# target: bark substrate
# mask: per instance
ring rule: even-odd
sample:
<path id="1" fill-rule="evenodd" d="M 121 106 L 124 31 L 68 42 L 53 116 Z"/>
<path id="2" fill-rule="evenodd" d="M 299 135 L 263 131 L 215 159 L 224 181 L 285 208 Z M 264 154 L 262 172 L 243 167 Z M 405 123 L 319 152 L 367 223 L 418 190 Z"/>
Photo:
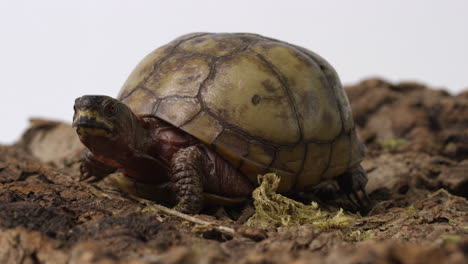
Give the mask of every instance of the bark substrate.
<path id="1" fill-rule="evenodd" d="M 325 186 L 312 195 L 324 210 L 334 215 L 342 206 L 353 221 L 351 231 L 359 230 L 362 236 L 353 237 L 336 230 L 324 231 L 308 225 L 263 229 L 247 227 L 231 219 L 239 214 L 239 208 L 212 208 L 197 217 L 215 224 L 211 226 L 202 226 L 161 212 L 148 210 L 146 205 L 127 196 L 117 189 L 111 178 L 95 183 L 78 182 L 79 160 L 83 149 L 70 125 L 47 120 L 34 120 L 19 142 L 11 146 L 0 146 L 0 263 L 292 263 L 468 263 L 468 92 L 452 95 L 442 90 L 435 90 L 416 83 L 402 83 L 394 84 L 378 79 L 371 79 L 347 88 L 359 134 L 368 147 L 368 158 L 362 163 L 370 178 L 367 188 L 372 205 L 363 215 L 354 212 L 352 204 L 332 185 Z M 232 226 L 234 234 L 221 231 L 215 225 Z"/>

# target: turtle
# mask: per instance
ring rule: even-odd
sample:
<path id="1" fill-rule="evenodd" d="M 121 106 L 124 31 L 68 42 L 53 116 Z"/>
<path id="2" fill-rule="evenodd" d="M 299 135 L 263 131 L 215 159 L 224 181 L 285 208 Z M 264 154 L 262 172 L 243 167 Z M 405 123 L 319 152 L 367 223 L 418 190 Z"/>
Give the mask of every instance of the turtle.
<path id="1" fill-rule="evenodd" d="M 368 177 L 360 164 L 365 156 L 365 147 L 357 135 L 349 102 L 337 73 L 326 60 L 306 48 L 256 34 L 244 33 L 193 33 L 182 36 L 150 53 L 133 70 L 116 98 L 102 95 L 85 95 L 76 99 L 74 106 L 73 126 L 86 149 L 80 168 L 82 180 L 99 180 L 118 170 L 124 175 L 116 180 L 123 190 L 134 195 L 174 205 L 177 210 L 187 213 L 199 213 L 206 203 L 235 204 L 249 199 L 254 188 L 258 185 L 257 176 L 271 172 L 276 173 L 281 179 L 278 193 L 291 194 L 309 191 L 322 182 L 336 180 L 341 190 L 361 203 L 360 192 L 364 192 Z"/>

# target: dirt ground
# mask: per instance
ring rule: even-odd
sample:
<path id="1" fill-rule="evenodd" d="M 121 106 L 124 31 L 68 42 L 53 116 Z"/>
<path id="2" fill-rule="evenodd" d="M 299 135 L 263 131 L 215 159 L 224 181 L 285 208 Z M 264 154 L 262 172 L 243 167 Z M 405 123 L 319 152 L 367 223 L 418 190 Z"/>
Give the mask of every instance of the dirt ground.
<path id="1" fill-rule="evenodd" d="M 11 146 L 0 146 L 0 263 L 277 263 L 468 263 L 468 90 L 456 96 L 415 83 L 392 84 L 378 79 L 371 79 L 347 88 L 359 134 L 368 147 L 368 155 L 363 165 L 369 176 L 368 191 L 373 206 L 367 213 L 357 214 L 342 195 L 329 186 L 316 193 L 322 209 L 335 214 L 341 206 L 353 221 L 348 233 L 338 230 L 323 231 L 310 225 L 261 229 L 245 227 L 232 219 L 236 209 L 216 208 L 194 217 L 213 223 L 207 227 L 160 211 L 148 210 L 147 204 L 130 198 L 118 190 L 111 178 L 92 184 L 78 181 L 78 163 L 82 149 L 73 129 L 65 124 L 44 120 L 34 120 L 19 142 Z M 218 230 L 217 225 L 233 228 L 234 233 Z"/>

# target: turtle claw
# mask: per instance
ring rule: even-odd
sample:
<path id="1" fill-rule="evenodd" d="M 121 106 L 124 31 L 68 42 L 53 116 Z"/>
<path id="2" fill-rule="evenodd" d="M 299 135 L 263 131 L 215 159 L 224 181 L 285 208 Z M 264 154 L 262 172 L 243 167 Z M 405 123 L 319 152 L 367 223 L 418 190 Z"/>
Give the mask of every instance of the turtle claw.
<path id="1" fill-rule="evenodd" d="M 93 183 L 99 181 L 101 178 L 94 176 L 91 169 L 86 167 L 86 166 L 83 162 L 80 166 L 80 174 L 79 181 L 82 182 Z"/>
<path id="2" fill-rule="evenodd" d="M 92 177 L 88 176 L 84 176 L 83 174 L 81 175 L 80 176 L 78 180 L 80 182 L 86 182 L 87 180 L 88 179 Z"/>
<path id="3" fill-rule="evenodd" d="M 370 200 L 369 196 L 364 187 L 361 186 L 360 188 L 362 193 L 363 193 L 363 195 L 367 203 L 370 203 Z"/>
<path id="4" fill-rule="evenodd" d="M 354 207 L 362 209 L 362 208 L 366 208 L 369 203 L 370 205 L 370 201 L 367 194 L 364 190 L 360 190 L 363 192 L 363 196 L 359 195 L 359 191 L 353 191 L 349 193 L 346 193 L 346 195 L 348 199 Z"/>
<path id="5" fill-rule="evenodd" d="M 354 207 L 358 208 L 360 207 L 360 203 L 359 202 L 355 202 L 357 201 L 352 197 L 354 197 L 354 193 L 352 196 L 350 193 L 346 193 L 346 196 L 351 203 Z"/>
<path id="6" fill-rule="evenodd" d="M 111 168 L 100 162 L 95 159 L 90 152 L 87 152 L 81 161 L 80 168 L 80 174 L 79 181 L 82 182 L 92 183 L 97 182 L 101 180 L 109 174 L 115 171 L 115 168 Z"/>
<path id="7" fill-rule="evenodd" d="M 353 168 L 338 177 L 337 180 L 339 186 L 341 190 L 345 193 L 347 197 L 353 205 L 357 208 L 365 210 L 370 204 L 370 200 L 368 195 L 365 190 L 365 186 L 367 182 L 367 176 L 362 167 L 358 165 L 358 167 Z M 358 194 L 362 191 L 362 195 Z"/>
<path id="8" fill-rule="evenodd" d="M 93 183 L 97 182 L 103 179 L 107 174 L 100 177 L 96 175 L 93 174 L 95 173 L 85 170 L 87 169 L 81 169 L 80 167 L 80 175 L 79 180 L 80 182 Z M 82 165 L 81 167 L 83 167 Z"/>
<path id="9" fill-rule="evenodd" d="M 83 182 L 92 177 L 92 175 L 89 171 L 89 169 L 87 169 L 84 161 L 82 161 L 80 165 L 80 174 L 79 181 L 82 182 Z"/>
<path id="10" fill-rule="evenodd" d="M 80 182 L 93 183 L 97 182 L 102 179 L 100 178 L 99 178 L 92 176 L 82 176 L 84 175 L 80 176 L 79 180 Z"/>
<path id="11" fill-rule="evenodd" d="M 359 194 L 359 191 L 353 191 L 352 193 L 352 197 L 354 197 L 357 202 L 358 209 L 359 208 L 366 208 L 370 201 L 367 194 L 363 188 L 361 188 L 361 192 L 364 194 L 361 196 L 365 198 L 363 200 Z"/>

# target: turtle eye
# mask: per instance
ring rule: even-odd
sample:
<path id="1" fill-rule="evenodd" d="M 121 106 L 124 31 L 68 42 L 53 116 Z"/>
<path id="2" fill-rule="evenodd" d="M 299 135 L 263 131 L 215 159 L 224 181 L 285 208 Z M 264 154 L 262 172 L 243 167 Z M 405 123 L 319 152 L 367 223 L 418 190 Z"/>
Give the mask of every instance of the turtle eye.
<path id="1" fill-rule="evenodd" d="M 117 107 L 116 109 L 116 104 L 114 103 L 110 103 L 105 106 L 105 113 L 109 115 L 112 115 L 116 113 Z"/>

